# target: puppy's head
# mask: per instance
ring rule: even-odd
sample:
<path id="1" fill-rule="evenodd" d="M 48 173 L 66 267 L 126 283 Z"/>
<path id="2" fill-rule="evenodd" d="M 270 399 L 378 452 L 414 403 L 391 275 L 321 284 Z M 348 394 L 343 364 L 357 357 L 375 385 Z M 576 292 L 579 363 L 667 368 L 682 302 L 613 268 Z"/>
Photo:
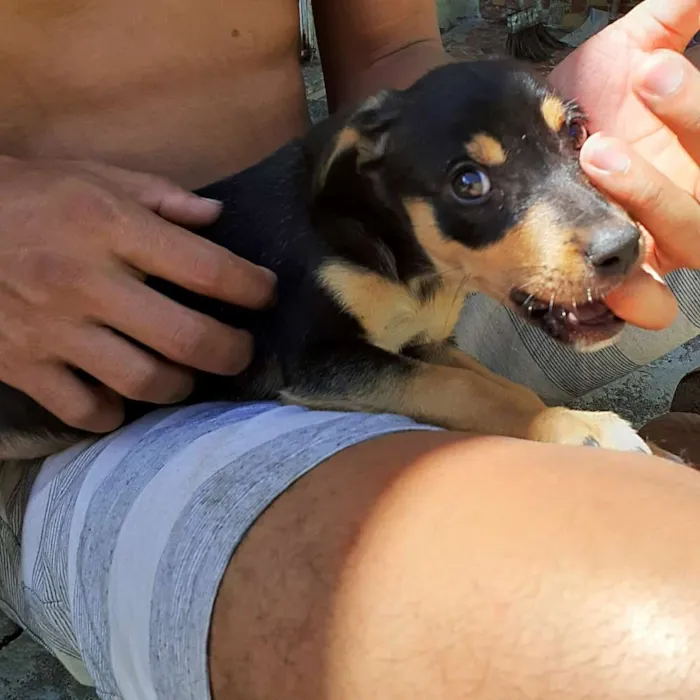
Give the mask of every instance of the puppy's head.
<path id="1" fill-rule="evenodd" d="M 584 177 L 577 155 L 587 135 L 585 121 L 574 105 L 564 103 L 526 69 L 510 62 L 453 63 L 430 73 L 406 91 L 376 95 L 345 120 L 315 161 L 314 191 L 318 199 L 331 192 L 336 203 L 348 196 L 347 206 L 392 214 L 403 235 L 392 234 L 391 249 L 416 247 L 442 275 L 466 278 L 470 288 L 501 300 L 557 340 L 585 351 L 612 342 L 624 325 L 605 305 L 602 299 L 640 265 L 643 245 L 638 226 L 616 205 L 604 198 Z M 374 216 L 379 223 L 371 235 L 382 238 L 389 219 Z"/>

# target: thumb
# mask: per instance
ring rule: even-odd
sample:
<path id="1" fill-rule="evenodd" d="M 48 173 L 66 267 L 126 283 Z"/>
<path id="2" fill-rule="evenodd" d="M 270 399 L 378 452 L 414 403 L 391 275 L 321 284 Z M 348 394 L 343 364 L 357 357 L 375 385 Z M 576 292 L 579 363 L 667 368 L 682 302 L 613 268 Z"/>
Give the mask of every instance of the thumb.
<path id="1" fill-rule="evenodd" d="M 661 49 L 670 49 L 682 53 L 700 28 L 700 0 L 645 0 L 616 22 L 617 28 L 627 34 L 639 49 L 646 51 Z"/>

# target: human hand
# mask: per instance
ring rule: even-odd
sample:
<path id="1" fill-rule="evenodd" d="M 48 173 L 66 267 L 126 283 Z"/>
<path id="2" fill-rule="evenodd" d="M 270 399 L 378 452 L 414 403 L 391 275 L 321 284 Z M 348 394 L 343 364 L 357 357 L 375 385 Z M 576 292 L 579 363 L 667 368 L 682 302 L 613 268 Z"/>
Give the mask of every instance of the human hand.
<path id="1" fill-rule="evenodd" d="M 28 395 L 68 425 L 93 432 L 106 432 L 119 426 L 123 418 L 122 396 L 163 405 L 183 399 L 193 389 L 189 368 L 220 374 L 234 374 L 244 369 L 251 360 L 252 342 L 250 335 L 181 306 L 150 289 L 143 281 L 147 274 L 162 278 L 192 291 L 244 307 L 259 309 L 269 304 L 274 296 L 275 275 L 174 224 L 196 227 L 215 221 L 221 206 L 187 192 L 161 178 L 91 163 L 59 161 L 35 163 L 0 157 L 0 380 Z M 72 369 L 79 369 L 104 385 L 97 387 L 83 381 Z M 130 342 L 129 338 L 155 351 L 153 355 Z"/>
<path id="2" fill-rule="evenodd" d="M 595 36 L 563 62 L 552 74 L 552 83 L 567 96 L 576 98 L 590 117 L 591 132 L 602 131 L 585 144 L 580 156 L 583 168 L 597 186 L 625 207 L 644 226 L 648 244 L 648 257 L 644 269 L 606 299 L 611 308 L 624 319 L 641 327 L 658 330 L 671 324 L 677 312 L 676 300 L 659 277 L 681 267 L 700 268 L 700 74 L 682 53 L 700 26 L 700 0 L 646 0 L 625 16 Z M 645 85 L 666 70 L 674 71 L 682 76 L 682 82 L 671 96 L 654 96 Z"/>

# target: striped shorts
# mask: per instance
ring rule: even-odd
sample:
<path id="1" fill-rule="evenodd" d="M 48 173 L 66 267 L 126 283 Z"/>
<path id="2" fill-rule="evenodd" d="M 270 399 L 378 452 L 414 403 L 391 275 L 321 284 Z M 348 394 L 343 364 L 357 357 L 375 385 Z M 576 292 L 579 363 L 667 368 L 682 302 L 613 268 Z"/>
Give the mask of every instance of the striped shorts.
<path id="1" fill-rule="evenodd" d="M 208 404 L 184 409 L 160 411 L 101 440 L 85 443 L 41 463 L 4 463 L 0 468 L 0 609 L 21 625 L 83 684 L 94 685 L 99 697 L 111 700 L 205 700 L 210 697 L 206 651 L 210 619 L 218 586 L 235 548 L 262 512 L 295 481 L 338 451 L 371 438 L 400 431 L 428 429 L 400 416 L 321 412 L 266 403 Z"/>
<path id="2" fill-rule="evenodd" d="M 0 463 L 0 607 L 61 661 L 81 683 L 94 685 L 100 697 L 112 700 L 208 700 L 207 642 L 210 619 L 219 582 L 236 547 L 263 511 L 296 480 L 343 448 L 389 433 L 431 429 L 399 416 L 320 412 L 268 403 L 210 404 L 180 409 L 161 410 L 105 438 L 83 444 L 44 461 Z M 509 311 L 481 297 L 469 298 L 457 332 L 460 346 L 499 373 L 533 388 L 546 399 L 563 403 L 629 373 L 697 336 L 700 325 L 700 273 L 681 271 L 670 276 L 668 282 L 680 301 L 681 313 L 674 327 L 660 334 L 628 329 L 619 344 L 594 355 L 578 355 L 548 340 Z"/>

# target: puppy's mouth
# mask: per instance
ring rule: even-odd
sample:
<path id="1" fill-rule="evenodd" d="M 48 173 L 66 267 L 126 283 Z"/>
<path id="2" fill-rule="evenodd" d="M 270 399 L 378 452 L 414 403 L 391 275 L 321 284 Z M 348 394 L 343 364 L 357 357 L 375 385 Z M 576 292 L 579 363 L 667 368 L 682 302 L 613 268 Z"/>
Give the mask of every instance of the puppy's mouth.
<path id="1" fill-rule="evenodd" d="M 552 338 L 566 345 L 571 345 L 581 351 L 590 351 L 610 343 L 621 331 L 625 324 L 623 320 L 614 314 L 601 299 L 591 299 L 583 303 L 572 302 L 568 304 L 556 303 L 552 301 L 545 301 L 520 289 L 514 289 L 510 295 L 510 299 L 519 314 L 529 322 L 540 328 Z"/>

